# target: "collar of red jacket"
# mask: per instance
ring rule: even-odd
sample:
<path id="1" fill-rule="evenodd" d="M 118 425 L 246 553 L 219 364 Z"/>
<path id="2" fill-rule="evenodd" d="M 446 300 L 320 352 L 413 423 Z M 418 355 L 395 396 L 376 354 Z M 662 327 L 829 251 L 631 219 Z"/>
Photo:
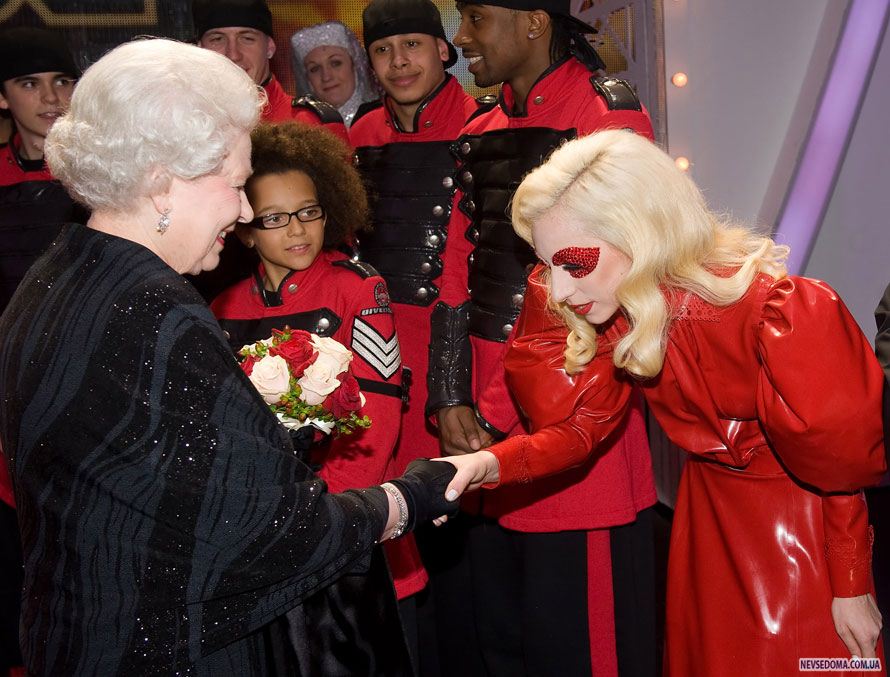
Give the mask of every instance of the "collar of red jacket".
<path id="1" fill-rule="evenodd" d="M 504 83 L 500 92 L 498 104 L 508 117 L 523 117 L 534 118 L 542 116 L 550 116 L 554 108 L 563 105 L 573 97 L 579 95 L 589 97 L 591 88 L 590 79 L 593 74 L 575 56 L 568 55 L 555 62 L 541 74 L 530 90 L 526 100 L 525 113 L 518 115 L 514 114 L 515 95 L 509 83 Z"/>
<path id="2" fill-rule="evenodd" d="M 389 97 L 384 98 L 385 106 L 386 124 L 400 133 L 409 134 L 421 134 L 425 132 L 435 132 L 439 126 L 450 120 L 456 111 L 463 111 L 465 93 L 459 82 L 450 74 L 446 72 L 444 81 L 426 97 L 418 107 L 414 117 L 414 132 L 408 132 L 401 129 L 397 118 L 391 109 Z"/>
<path id="3" fill-rule="evenodd" d="M 21 142 L 18 135 L 14 134 L 8 143 L 0 147 L 0 185 L 10 185 L 27 181 L 51 181 L 53 178 L 43 159 L 37 160 L 29 160 L 22 157 L 18 150 Z"/>

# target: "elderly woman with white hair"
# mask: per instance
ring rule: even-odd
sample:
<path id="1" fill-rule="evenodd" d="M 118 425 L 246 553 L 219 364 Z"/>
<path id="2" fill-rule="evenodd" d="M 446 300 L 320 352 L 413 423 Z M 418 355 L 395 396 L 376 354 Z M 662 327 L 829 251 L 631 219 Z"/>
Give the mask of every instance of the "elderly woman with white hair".
<path id="1" fill-rule="evenodd" d="M 332 494 L 295 455 L 290 438 L 232 358 L 226 339 L 207 306 L 181 274 L 214 267 L 228 233 L 253 216 L 242 187 L 250 173 L 250 135 L 265 101 L 245 71 L 215 52 L 165 40 L 131 42 L 112 51 L 86 71 L 67 114 L 56 123 L 46 142 L 46 156 L 55 176 L 93 212 L 87 226 L 70 224 L 28 274 L 0 321 L 0 436 L 13 478 L 25 559 L 25 575 L 21 641 L 28 674 L 224 674 L 327 673 L 333 665 L 343 674 L 405 674 L 410 670 L 390 586 L 375 608 L 354 615 L 370 653 L 353 664 L 310 632 L 295 656 L 269 650 L 286 631 L 276 628 L 284 614 L 345 575 L 363 571 L 377 542 L 449 509 L 442 495 L 453 468 L 427 461 L 381 487 Z"/>
<path id="2" fill-rule="evenodd" d="M 368 59 L 355 34 L 341 22 L 333 21 L 308 27 L 294 33 L 291 38 L 292 54 L 292 64 L 298 95 L 313 95 L 337 108 L 347 127 L 351 125 L 358 108 L 364 103 L 376 100 L 379 95 L 372 76 Z"/>

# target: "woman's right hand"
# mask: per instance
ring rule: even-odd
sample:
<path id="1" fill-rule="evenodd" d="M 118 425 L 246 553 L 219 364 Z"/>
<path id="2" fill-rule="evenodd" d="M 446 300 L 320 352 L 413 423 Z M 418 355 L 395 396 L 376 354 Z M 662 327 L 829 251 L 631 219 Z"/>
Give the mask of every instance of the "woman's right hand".
<path id="1" fill-rule="evenodd" d="M 448 462 L 455 466 L 457 471 L 446 490 L 446 500 L 455 501 L 466 491 L 474 490 L 486 484 L 499 482 L 499 463 L 496 456 L 488 450 L 482 450 L 477 452 L 458 456 L 453 456 L 433 460 L 441 462 Z"/>
<path id="2" fill-rule="evenodd" d="M 882 627 L 882 618 L 873 596 L 869 594 L 848 598 L 835 597 L 832 602 L 831 611 L 837 633 L 852 655 L 862 658 L 872 658 L 876 656 L 876 648 Z"/>

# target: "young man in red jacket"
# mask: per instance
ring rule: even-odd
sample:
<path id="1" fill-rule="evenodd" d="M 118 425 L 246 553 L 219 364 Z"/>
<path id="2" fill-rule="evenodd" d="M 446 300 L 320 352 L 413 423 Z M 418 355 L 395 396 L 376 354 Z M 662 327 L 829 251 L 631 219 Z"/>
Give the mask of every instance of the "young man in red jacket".
<path id="1" fill-rule="evenodd" d="M 447 224 L 457 180 L 455 159 L 449 148 L 478 105 L 446 70 L 457 61 L 456 51 L 447 41 L 438 9 L 430 0 L 374 0 L 363 10 L 363 40 L 378 81 L 386 92 L 382 101 L 360 107 L 349 133 L 356 152 L 357 165 L 377 198 L 373 205 L 373 231 L 359 234 L 357 246 L 360 259 L 372 265 L 387 282 L 404 364 L 413 373 L 409 401 L 402 413 L 402 431 L 390 474 L 398 476 L 412 459 L 439 455 L 438 441 L 424 414 L 428 362 L 430 313 L 442 287 L 442 255 L 448 235 Z M 386 547 L 408 634 L 417 631 L 421 674 L 460 674 L 449 655 L 439 652 L 437 636 L 452 637 L 460 629 L 455 617 L 470 621 L 463 610 L 457 610 L 448 545 L 452 525 L 417 535 L 431 577 L 430 590 L 416 596 L 428 580 L 412 538 L 387 542 Z M 457 583 L 465 593 L 469 590 L 462 576 Z M 419 624 L 412 619 L 417 611 Z"/>
<path id="2" fill-rule="evenodd" d="M 478 86 L 503 85 L 496 106 L 469 121 L 457 143 L 459 187 L 451 215 L 440 299 L 432 314 L 428 412 L 437 419 L 445 453 L 459 454 L 482 448 L 492 441 L 523 431 L 521 418 L 505 385 L 503 362 L 506 343 L 524 300 L 526 278 L 536 262 L 535 254 L 511 229 L 508 204 L 523 175 L 541 163 L 562 141 L 607 128 L 629 128 L 652 139 L 653 131 L 647 114 L 627 82 L 600 76 L 604 66 L 584 35 L 594 30 L 571 16 L 567 0 L 487 0 L 487 4 L 458 3 L 462 21 L 453 43 L 462 50 Z M 647 510 L 656 500 L 644 424 L 638 409 L 631 416 L 611 448 L 603 455 L 552 479 L 486 492 L 482 510 L 488 521 L 470 531 L 468 546 L 473 574 L 476 622 L 484 659 L 491 675 L 655 674 L 654 605 L 651 523 Z"/>

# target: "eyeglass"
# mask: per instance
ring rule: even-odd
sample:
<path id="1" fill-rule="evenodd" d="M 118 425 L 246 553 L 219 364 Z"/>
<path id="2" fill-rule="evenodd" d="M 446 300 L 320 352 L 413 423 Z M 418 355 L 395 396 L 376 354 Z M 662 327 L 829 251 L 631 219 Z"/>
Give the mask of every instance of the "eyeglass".
<path id="1" fill-rule="evenodd" d="M 292 217 L 296 217 L 301 223 L 307 223 L 326 217 L 325 209 L 319 204 L 308 206 L 293 212 L 277 212 L 257 217 L 248 223 L 248 226 L 259 229 L 275 229 L 288 226 Z"/>

